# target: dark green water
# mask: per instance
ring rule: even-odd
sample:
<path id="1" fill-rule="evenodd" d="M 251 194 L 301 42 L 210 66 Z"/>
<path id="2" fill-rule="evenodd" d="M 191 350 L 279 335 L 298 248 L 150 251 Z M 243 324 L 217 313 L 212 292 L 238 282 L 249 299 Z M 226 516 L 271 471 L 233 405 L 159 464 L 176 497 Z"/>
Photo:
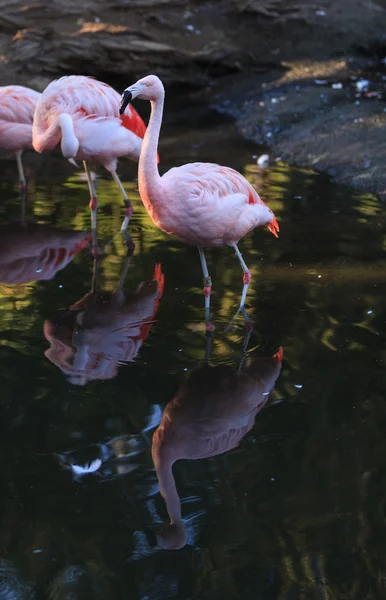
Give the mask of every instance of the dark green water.
<path id="1" fill-rule="evenodd" d="M 0 373 L 1 455 L 0 600 L 177 599 L 242 600 L 307 599 L 373 599 L 385 597 L 386 565 L 386 350 L 386 245 L 384 208 L 371 196 L 333 185 L 328 179 L 308 171 L 291 169 L 280 163 L 261 171 L 252 157 L 259 150 L 241 140 L 230 125 L 200 112 L 188 128 L 181 117 L 175 128 L 165 125 L 161 150 L 162 169 L 198 159 L 228 164 L 245 173 L 274 211 L 282 229 L 278 241 L 266 229 L 253 231 L 240 245 L 253 276 L 246 304 L 255 326 L 247 353 L 252 357 L 270 354 L 282 344 L 284 351 L 283 367 L 267 406 L 257 415 L 255 425 L 237 448 L 215 458 L 178 462 L 174 469 L 189 541 L 180 551 L 165 551 L 154 546 L 154 532 L 167 520 L 165 504 L 160 495 L 150 453 L 152 428 L 179 386 L 204 361 L 205 341 L 201 269 L 197 251 L 154 229 L 136 193 L 135 167 L 122 165 L 123 181 L 136 206 L 129 230 L 137 247 L 122 288 L 127 297 L 142 283 L 151 281 L 156 265 L 160 265 L 165 279 L 162 297 L 149 303 L 135 322 L 124 326 L 130 349 L 121 338 L 114 344 L 107 326 L 99 335 L 88 376 L 72 379 L 44 355 L 50 346 L 44 333 L 44 323 L 50 321 L 62 342 L 60 357 L 73 348 L 74 312 L 68 309 L 90 291 L 94 264 L 89 246 L 79 252 L 50 280 L 0 286 Z M 61 158 L 30 155 L 25 158 L 29 177 L 28 220 L 55 245 L 59 231 L 86 231 L 90 225 L 87 184 Z M 241 317 L 234 332 L 223 332 L 238 305 L 242 284 L 239 263 L 228 248 L 209 251 L 207 257 L 214 285 L 213 304 L 214 337 L 211 364 L 237 366 L 245 332 Z M 5 248 L 24 246 L 24 234 L 10 226 L 19 221 L 20 209 L 12 163 L 2 163 L 0 218 L 3 265 Z M 120 198 L 112 181 L 98 179 L 100 240 L 106 244 L 119 228 L 123 215 Z M 97 285 L 107 303 L 119 283 L 125 263 L 125 247 L 118 236 L 101 262 Z M 69 463 L 83 465 L 98 458 L 103 461 L 98 473 L 74 479 Z M 49 264 L 63 259 L 64 249 L 45 255 Z M 143 327 L 156 310 L 151 329 Z M 99 370 L 106 374 L 104 380 L 92 377 Z"/>

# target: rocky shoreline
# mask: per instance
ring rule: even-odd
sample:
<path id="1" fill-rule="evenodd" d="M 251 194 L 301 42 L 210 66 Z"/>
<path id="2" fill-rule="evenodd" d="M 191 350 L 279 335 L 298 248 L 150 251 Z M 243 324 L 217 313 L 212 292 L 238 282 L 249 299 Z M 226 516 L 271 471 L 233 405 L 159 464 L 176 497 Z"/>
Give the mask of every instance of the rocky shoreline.
<path id="1" fill-rule="evenodd" d="M 117 0 L 108 3 L 101 0 L 53 0 L 49 3 L 42 0 L 27 4 L 20 0 L 0 0 L 0 69 L 2 84 L 19 83 L 41 90 L 53 79 L 64 74 L 78 73 L 94 75 L 122 89 L 131 81 L 149 72 L 158 73 L 168 88 L 169 98 L 182 93 L 198 94 L 217 109 L 234 117 L 242 134 L 260 144 L 265 144 L 271 148 L 273 155 L 289 162 L 329 173 L 340 181 L 386 197 L 386 177 L 385 173 L 386 145 L 384 131 L 386 120 L 385 86 L 386 68 L 386 0 L 321 0 L 316 3 L 305 0 Z M 358 80 L 370 82 L 358 90 Z"/>
<path id="2" fill-rule="evenodd" d="M 335 180 L 360 189 L 378 194 L 382 200 L 386 200 L 386 94 L 386 64 L 381 61 L 348 61 L 339 59 L 320 63 L 308 61 L 293 66 L 275 80 L 268 83 L 259 78 L 250 79 L 241 92 L 237 84 L 220 91 L 215 100 L 215 106 L 219 111 L 233 116 L 243 136 L 267 147 L 272 156 L 288 163 L 330 174 Z"/>

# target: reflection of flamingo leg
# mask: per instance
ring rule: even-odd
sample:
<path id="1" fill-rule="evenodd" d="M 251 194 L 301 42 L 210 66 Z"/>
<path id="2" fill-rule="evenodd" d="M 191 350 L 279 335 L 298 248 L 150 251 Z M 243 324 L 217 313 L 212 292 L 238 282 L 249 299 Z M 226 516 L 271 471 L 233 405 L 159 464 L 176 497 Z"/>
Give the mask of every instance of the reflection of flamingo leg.
<path id="1" fill-rule="evenodd" d="M 210 300 L 212 285 L 211 277 L 209 275 L 208 269 L 203 248 L 198 247 L 201 263 L 203 273 L 204 277 L 203 279 L 204 285 L 205 309 L 206 332 L 213 332 L 214 328 L 211 322 L 210 315 Z"/>
<path id="2" fill-rule="evenodd" d="M 245 306 L 240 309 L 244 316 L 246 323 L 246 331 L 244 339 L 238 367 L 237 372 L 240 373 L 245 359 L 247 354 L 247 350 L 249 342 L 252 332 L 252 323 L 246 313 Z"/>
<path id="3" fill-rule="evenodd" d="M 91 288 L 91 293 L 94 295 L 97 289 L 97 279 L 99 271 L 100 262 L 100 258 L 94 256 L 93 269 L 92 279 Z"/>
<path id="4" fill-rule="evenodd" d="M 205 357 L 204 361 L 206 365 L 207 364 L 209 363 L 210 353 L 211 355 L 213 337 L 212 332 L 208 331 L 206 333 L 206 338 Z"/>
<path id="5" fill-rule="evenodd" d="M 97 229 L 97 213 L 98 201 L 94 184 L 89 167 L 86 161 L 83 161 L 83 163 L 88 183 L 90 194 L 90 202 L 91 218 L 92 238 L 93 250 L 98 250 Z"/>
<path id="6" fill-rule="evenodd" d="M 132 253 L 127 255 L 125 261 L 120 280 L 118 285 L 116 291 L 117 292 L 121 291 L 126 277 L 127 275 L 129 265 L 131 261 L 132 255 Z"/>
<path id="7" fill-rule="evenodd" d="M 26 228 L 26 201 L 27 197 L 26 188 L 20 190 L 21 200 L 21 225 Z"/>

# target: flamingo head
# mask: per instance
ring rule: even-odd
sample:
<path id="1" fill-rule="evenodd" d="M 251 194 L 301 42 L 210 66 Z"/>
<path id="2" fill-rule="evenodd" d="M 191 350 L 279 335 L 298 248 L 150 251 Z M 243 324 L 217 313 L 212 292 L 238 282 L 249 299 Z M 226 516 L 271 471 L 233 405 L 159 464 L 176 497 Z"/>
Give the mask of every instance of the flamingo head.
<path id="1" fill-rule="evenodd" d="M 182 548 L 187 544 L 187 539 L 185 527 L 183 521 L 171 521 L 170 525 L 167 525 L 159 532 L 155 535 L 159 544 L 163 549 L 172 550 L 177 550 Z"/>
<path id="2" fill-rule="evenodd" d="M 139 80 L 134 84 L 125 89 L 122 95 L 120 106 L 120 114 L 122 114 L 129 103 L 137 97 L 141 99 L 150 101 L 155 100 L 164 94 L 164 88 L 160 79 L 154 75 L 149 75 Z"/>

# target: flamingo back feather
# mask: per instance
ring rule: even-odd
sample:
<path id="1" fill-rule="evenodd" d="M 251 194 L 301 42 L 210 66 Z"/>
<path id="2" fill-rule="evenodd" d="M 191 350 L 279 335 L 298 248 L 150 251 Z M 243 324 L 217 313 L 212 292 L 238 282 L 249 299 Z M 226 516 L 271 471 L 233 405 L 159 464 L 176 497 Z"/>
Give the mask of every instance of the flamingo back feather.
<path id="1" fill-rule="evenodd" d="M 63 77 L 50 83 L 43 93 L 37 109 L 37 116 L 44 121 L 50 121 L 62 113 L 69 113 L 74 120 L 85 117 L 89 118 L 112 117 L 119 119 L 124 127 L 143 139 L 146 129 L 145 124 L 135 109 L 130 105 L 128 114 L 120 116 L 119 111 L 120 95 L 109 85 L 90 77 L 73 75 Z"/>
<path id="2" fill-rule="evenodd" d="M 8 86 L 0 86 L 0 120 L 15 123 L 29 124 L 32 125 L 36 105 L 40 96 L 40 94 L 34 90 L 23 86 L 13 85 Z"/>

